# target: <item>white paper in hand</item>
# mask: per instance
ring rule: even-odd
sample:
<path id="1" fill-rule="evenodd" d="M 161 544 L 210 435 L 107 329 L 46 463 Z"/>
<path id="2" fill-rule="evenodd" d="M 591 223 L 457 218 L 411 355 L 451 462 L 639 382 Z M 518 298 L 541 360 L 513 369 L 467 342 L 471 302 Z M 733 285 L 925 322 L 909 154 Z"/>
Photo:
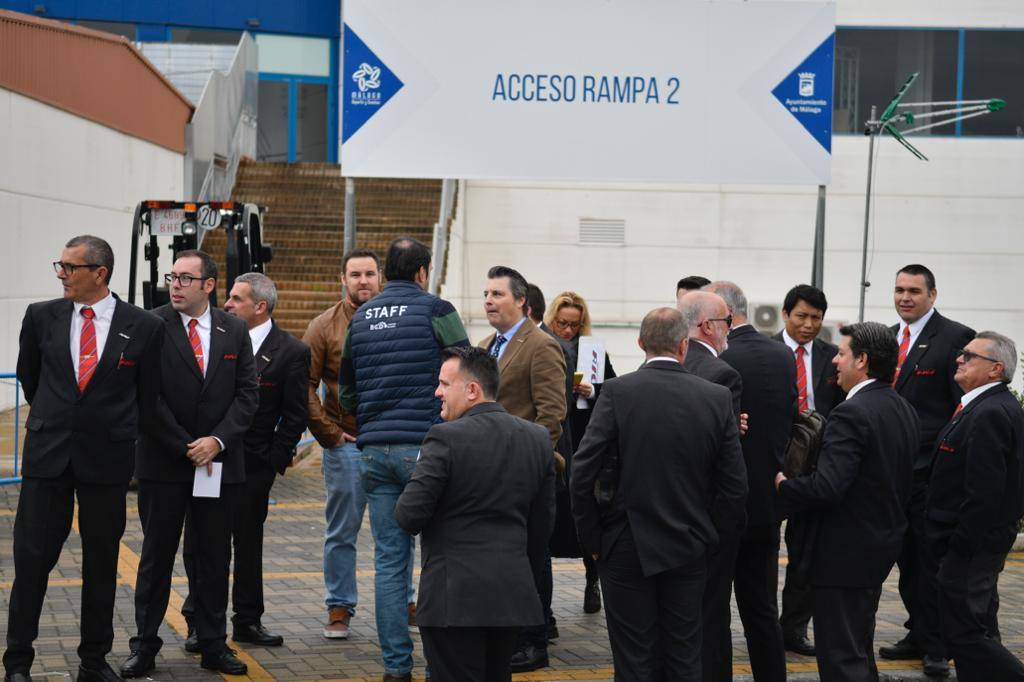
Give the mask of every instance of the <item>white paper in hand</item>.
<path id="1" fill-rule="evenodd" d="M 197 467 L 195 471 L 193 491 L 193 497 L 219 498 L 220 493 L 222 470 L 222 462 L 211 462 L 212 472 L 208 473 L 206 466 Z"/>

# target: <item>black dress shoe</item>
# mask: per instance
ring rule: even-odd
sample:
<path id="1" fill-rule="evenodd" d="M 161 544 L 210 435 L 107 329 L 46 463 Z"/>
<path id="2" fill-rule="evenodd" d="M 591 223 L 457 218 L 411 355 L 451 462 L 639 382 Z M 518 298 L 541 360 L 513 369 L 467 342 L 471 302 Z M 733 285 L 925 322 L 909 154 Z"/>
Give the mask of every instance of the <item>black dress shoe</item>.
<path id="1" fill-rule="evenodd" d="M 273 634 L 267 631 L 265 627 L 258 623 L 255 624 L 236 626 L 233 631 L 233 640 L 236 642 L 248 643 L 263 646 L 281 646 L 283 643 L 283 636 Z"/>
<path id="2" fill-rule="evenodd" d="M 925 653 L 914 643 L 910 639 L 908 635 L 893 645 L 879 647 L 879 657 L 890 660 L 909 660 L 922 659 Z"/>
<path id="3" fill-rule="evenodd" d="M 815 648 L 813 644 L 805 634 L 796 634 L 784 637 L 784 649 L 804 656 L 815 656 Z"/>
<path id="4" fill-rule="evenodd" d="M 105 662 L 100 666 L 88 666 L 84 663 L 80 665 L 77 680 L 80 682 L 119 682 L 122 678 Z"/>
<path id="5" fill-rule="evenodd" d="M 141 651 L 133 651 L 125 662 L 121 667 L 120 672 L 121 677 L 126 678 L 134 678 L 144 676 L 155 668 L 155 656 Z"/>
<path id="6" fill-rule="evenodd" d="M 601 594 L 598 580 L 587 580 L 585 590 L 583 608 L 584 612 L 589 614 L 596 613 L 601 610 Z"/>
<path id="7" fill-rule="evenodd" d="M 549 663 L 548 655 L 546 647 L 542 648 L 531 644 L 522 646 L 511 656 L 509 668 L 511 672 L 530 672 L 541 668 L 548 667 Z"/>
<path id="8" fill-rule="evenodd" d="M 32 682 L 31 676 L 27 673 L 15 672 L 17 673 L 12 673 L 6 674 L 4 678 L 4 682 Z"/>
<path id="9" fill-rule="evenodd" d="M 950 669 L 948 661 L 944 658 L 925 655 L 923 658 L 923 670 L 926 676 L 933 677 L 948 677 L 950 673 Z"/>
<path id="10" fill-rule="evenodd" d="M 184 648 L 188 653 L 197 654 L 201 652 L 201 647 L 195 629 L 190 627 L 184 644 Z"/>
<path id="11" fill-rule="evenodd" d="M 227 675 L 245 675 L 247 672 L 247 665 L 236 657 L 235 652 L 231 649 L 226 647 L 218 653 L 214 654 L 203 654 L 201 661 L 201 667 L 210 670 L 214 670 Z"/>
<path id="12" fill-rule="evenodd" d="M 548 642 L 553 642 L 559 638 L 560 634 L 556 623 L 553 622 L 548 625 L 546 636 Z"/>

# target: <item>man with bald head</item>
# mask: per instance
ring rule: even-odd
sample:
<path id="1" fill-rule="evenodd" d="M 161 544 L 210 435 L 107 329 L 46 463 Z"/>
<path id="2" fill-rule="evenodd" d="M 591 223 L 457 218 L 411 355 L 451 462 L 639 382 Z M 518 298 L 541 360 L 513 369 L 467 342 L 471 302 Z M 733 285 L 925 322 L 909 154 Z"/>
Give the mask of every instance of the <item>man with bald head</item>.
<path id="1" fill-rule="evenodd" d="M 680 298 L 677 306 L 688 328 L 689 349 L 683 364 L 685 369 L 708 381 L 724 386 L 731 391 L 734 412 L 739 416 L 742 388 L 742 380 L 738 372 L 718 356 L 728 347 L 727 339 L 732 320 L 725 301 L 714 293 L 702 291 L 690 291 Z"/>
<path id="2" fill-rule="evenodd" d="M 701 605 L 707 569 L 707 555 L 715 551 L 722 533 L 738 524 L 747 490 L 737 425 L 729 392 L 682 369 L 688 346 L 688 327 L 679 310 L 658 307 L 642 320 L 639 341 L 647 360 L 638 371 L 605 382 L 589 427 L 574 457 L 570 484 L 573 511 L 584 548 L 598 563 L 616 680 L 635 681 L 658 679 L 701 681 Z M 610 501 L 599 502 L 594 493 L 595 480 L 608 485 L 608 470 L 616 472 Z"/>

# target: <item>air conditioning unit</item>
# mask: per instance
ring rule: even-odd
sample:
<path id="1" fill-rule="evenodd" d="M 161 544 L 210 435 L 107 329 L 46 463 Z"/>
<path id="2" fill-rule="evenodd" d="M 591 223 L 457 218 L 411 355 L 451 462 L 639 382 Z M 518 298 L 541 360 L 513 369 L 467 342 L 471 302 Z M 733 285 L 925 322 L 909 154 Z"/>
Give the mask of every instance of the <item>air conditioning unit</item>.
<path id="1" fill-rule="evenodd" d="M 760 332 L 768 334 L 773 334 L 779 331 L 783 326 L 780 306 L 772 304 L 754 304 L 752 307 L 753 312 L 749 320 L 754 327 Z"/>

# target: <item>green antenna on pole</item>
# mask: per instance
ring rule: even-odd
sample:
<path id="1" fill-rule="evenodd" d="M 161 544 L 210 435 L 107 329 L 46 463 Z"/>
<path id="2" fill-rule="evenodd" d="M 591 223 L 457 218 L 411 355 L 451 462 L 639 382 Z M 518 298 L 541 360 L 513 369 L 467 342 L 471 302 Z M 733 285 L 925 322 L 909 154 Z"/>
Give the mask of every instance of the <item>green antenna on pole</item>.
<path id="1" fill-rule="evenodd" d="M 918 77 L 919 72 L 914 72 L 907 79 L 887 105 L 880 116 L 876 119 L 877 106 L 872 105 L 870 118 L 865 125 L 865 133 L 869 138 L 868 170 L 862 254 L 861 285 L 858 321 L 864 321 L 866 291 L 870 284 L 867 280 L 867 252 L 868 248 L 873 169 L 875 158 L 874 152 L 875 138 L 885 131 L 917 158 L 924 161 L 929 159 L 908 140 L 906 135 L 967 119 L 994 113 L 1005 108 L 1006 101 L 996 98 L 989 99 L 922 102 L 902 102 L 903 98 Z M 920 120 L 935 119 L 919 125 Z M 925 110 L 919 114 L 915 109 Z M 928 110 L 936 106 L 938 110 Z"/>

